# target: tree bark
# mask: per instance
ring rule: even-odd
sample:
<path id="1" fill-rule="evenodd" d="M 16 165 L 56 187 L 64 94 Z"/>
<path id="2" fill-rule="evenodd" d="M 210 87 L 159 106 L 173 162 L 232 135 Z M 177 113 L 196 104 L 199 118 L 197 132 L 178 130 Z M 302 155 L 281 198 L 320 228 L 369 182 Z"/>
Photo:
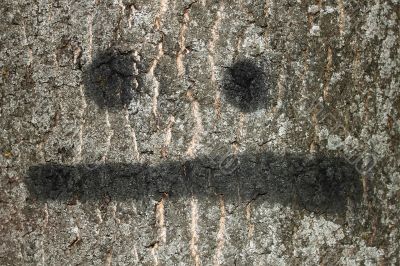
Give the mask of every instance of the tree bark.
<path id="1" fill-rule="evenodd" d="M 349 0 L 299 1 L 248 0 L 226 1 L 127 0 L 91 1 L 43 0 L 27 1 L 3 0 L 1 4 L 0 81 L 1 88 L 0 129 L 0 265 L 70 265 L 74 264 L 139 265 L 359 265 L 399 265 L 400 136 L 399 23 L 400 10 L 398 1 L 353 1 Z"/>

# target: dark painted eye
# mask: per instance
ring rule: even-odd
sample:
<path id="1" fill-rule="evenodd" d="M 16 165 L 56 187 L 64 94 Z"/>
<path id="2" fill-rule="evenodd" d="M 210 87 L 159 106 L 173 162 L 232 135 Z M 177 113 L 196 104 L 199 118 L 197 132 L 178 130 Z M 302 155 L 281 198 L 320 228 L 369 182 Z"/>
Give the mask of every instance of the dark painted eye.
<path id="1" fill-rule="evenodd" d="M 137 78 L 134 67 L 136 63 L 132 52 L 112 47 L 102 52 L 98 53 L 91 63 L 84 72 L 84 82 L 86 90 L 86 95 L 96 103 L 101 108 L 108 108 L 121 109 L 127 106 L 134 99 L 137 92 Z"/>
<path id="2" fill-rule="evenodd" d="M 227 68 L 224 75 L 223 90 L 226 100 L 231 104 L 244 112 L 252 112 L 257 110 L 266 106 L 267 102 L 267 93 L 268 95 L 266 80 L 266 75 L 264 72 L 263 68 L 250 59 L 241 59 L 234 63 L 231 67 Z"/>
<path id="3" fill-rule="evenodd" d="M 241 88 L 249 90 L 251 84 L 257 77 L 262 75 L 261 71 L 255 65 L 248 61 L 242 61 L 234 64 L 230 69 L 231 75 L 233 79 L 234 83 L 235 83 L 241 87 Z"/>

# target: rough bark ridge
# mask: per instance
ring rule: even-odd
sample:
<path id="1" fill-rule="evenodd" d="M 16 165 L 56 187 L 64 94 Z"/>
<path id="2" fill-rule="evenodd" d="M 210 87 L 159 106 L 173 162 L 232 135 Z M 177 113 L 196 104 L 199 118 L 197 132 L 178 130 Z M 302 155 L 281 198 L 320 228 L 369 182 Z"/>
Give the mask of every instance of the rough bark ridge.
<path id="1" fill-rule="evenodd" d="M 399 168 L 400 125 L 399 0 L 365 1 L 342 0 L 288 1 L 260 0 L 216 1 L 136 0 L 94 1 L 41 0 L 27 1 L 3 0 L 0 5 L 0 91 L 1 95 L 0 124 L 0 265 L 36 264 L 45 265 L 83 264 L 148 265 L 195 265 L 358 264 L 378 265 L 399 264 L 400 173 Z"/>

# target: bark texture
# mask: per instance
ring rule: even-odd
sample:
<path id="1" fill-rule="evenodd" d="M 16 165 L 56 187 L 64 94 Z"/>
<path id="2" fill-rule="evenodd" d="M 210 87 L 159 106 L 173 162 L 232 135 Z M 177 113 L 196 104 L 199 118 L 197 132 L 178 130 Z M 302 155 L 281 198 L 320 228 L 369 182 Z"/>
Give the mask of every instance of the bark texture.
<path id="1" fill-rule="evenodd" d="M 75 1 L 61 0 L 2 0 L 0 7 L 0 227 L 0 265 L 7 265 L 289 265 L 395 265 L 400 263 L 399 201 L 400 197 L 400 78 L 399 1 L 303 0 L 180 1 L 110 0 Z"/>

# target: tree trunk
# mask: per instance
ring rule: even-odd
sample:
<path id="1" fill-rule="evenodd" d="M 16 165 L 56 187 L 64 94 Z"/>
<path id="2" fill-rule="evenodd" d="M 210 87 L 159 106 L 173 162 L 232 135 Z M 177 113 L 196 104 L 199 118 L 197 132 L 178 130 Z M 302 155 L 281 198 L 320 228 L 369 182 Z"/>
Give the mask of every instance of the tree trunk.
<path id="1" fill-rule="evenodd" d="M 241 0 L 233 1 L 120 0 L 94 1 L 39 0 L 31 1 L 3 0 L 0 6 L 1 48 L 0 171 L 0 265 L 92 265 L 304 265 L 380 265 L 399 264 L 400 136 L 400 78 L 399 4 L 397 0 L 377 1 L 326 0 L 306 1 Z"/>

